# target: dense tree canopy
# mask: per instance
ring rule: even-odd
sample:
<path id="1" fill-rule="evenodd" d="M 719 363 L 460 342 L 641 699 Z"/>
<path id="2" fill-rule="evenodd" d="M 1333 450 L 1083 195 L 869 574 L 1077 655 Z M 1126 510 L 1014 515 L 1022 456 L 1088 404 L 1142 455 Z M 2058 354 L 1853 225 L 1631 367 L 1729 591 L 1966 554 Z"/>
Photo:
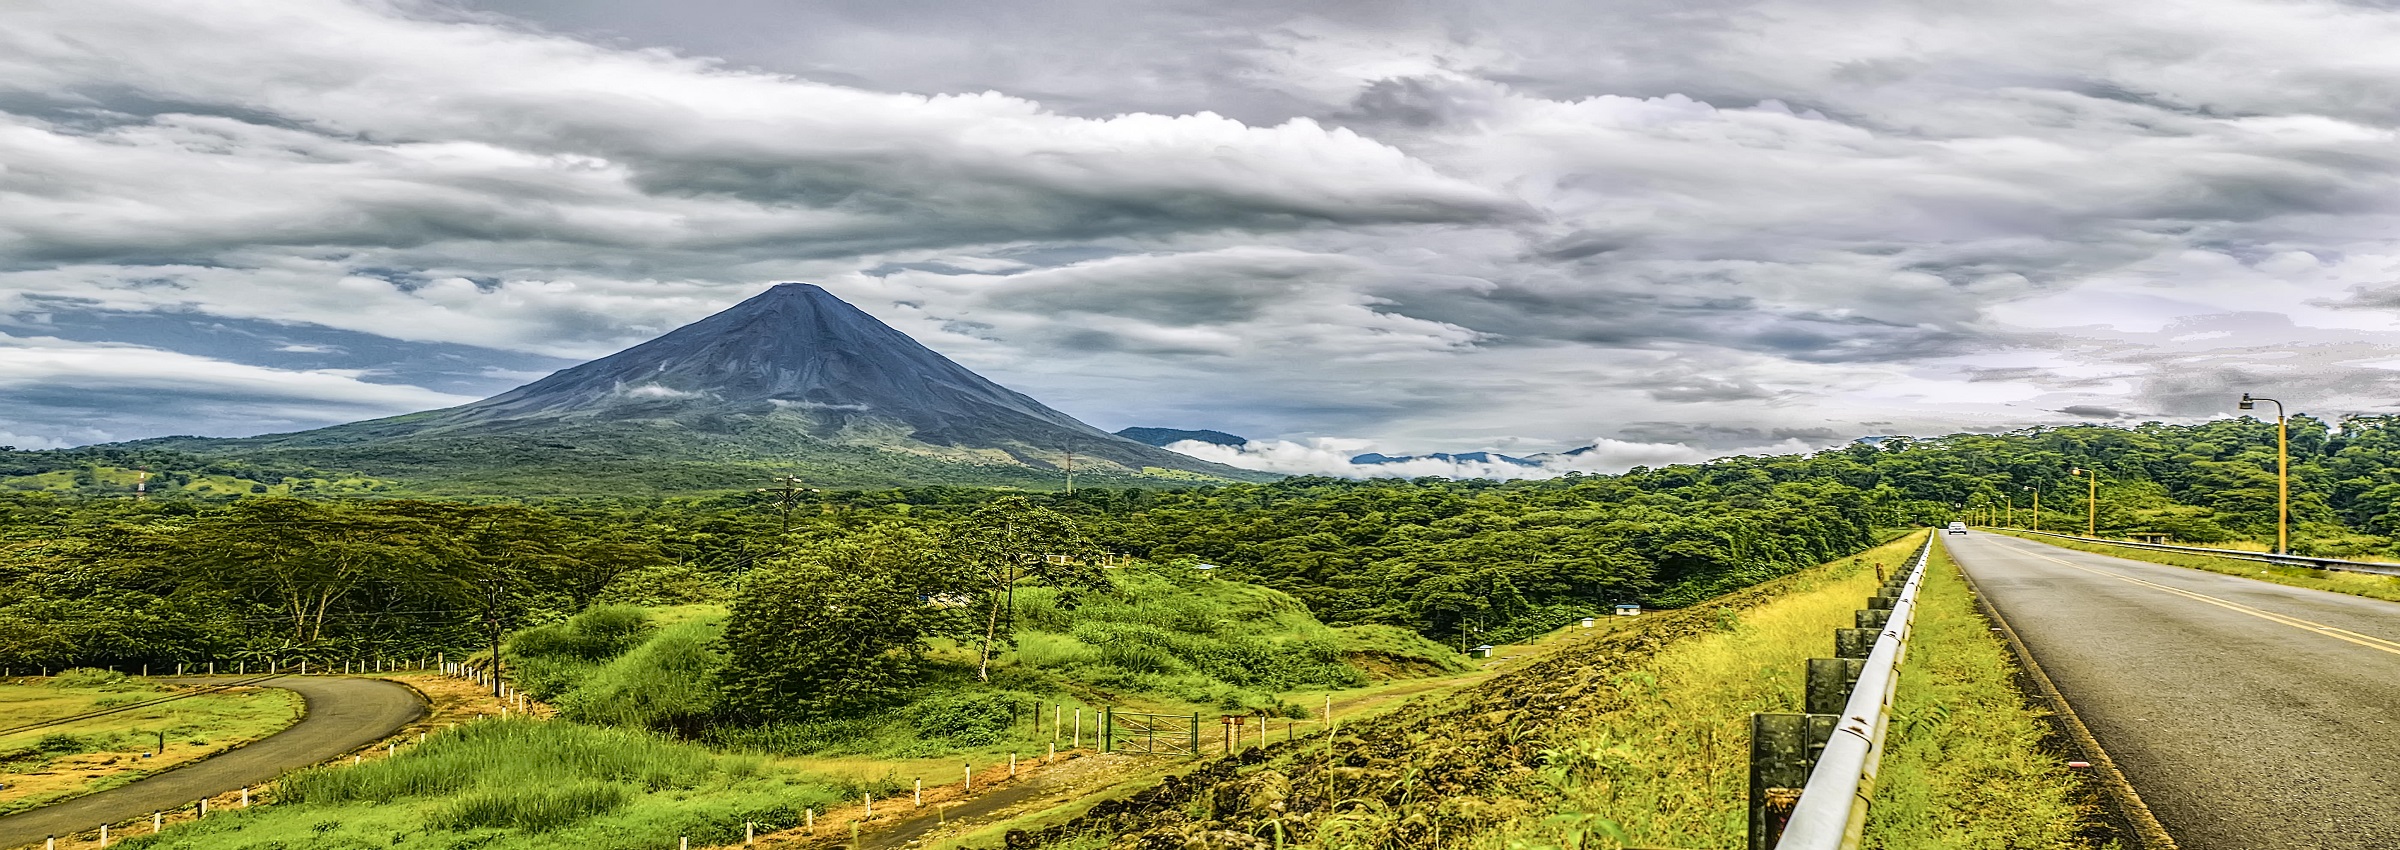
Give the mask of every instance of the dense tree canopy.
<path id="1" fill-rule="evenodd" d="M 480 647 L 495 627 L 555 622 L 600 600 L 643 604 L 736 599 L 738 608 L 777 618 L 838 597 L 905 607 L 935 596 L 951 600 L 965 640 L 1003 647 L 1012 629 L 1006 595 L 1021 582 L 1072 590 L 1096 588 L 1087 554 L 1106 551 L 1171 563 L 1204 562 L 1295 596 L 1326 622 L 1395 624 L 1450 642 L 1534 632 L 1621 602 L 1674 606 L 1859 550 L 1891 530 L 1978 514 L 2030 526 L 2037 495 L 2043 528 L 2158 534 L 2198 543 L 2275 538 L 2274 424 L 2244 418 L 2186 425 L 2084 426 L 1926 439 L 1890 438 L 1802 456 L 1754 457 L 1534 482 L 1309 479 L 1176 490 L 1082 488 L 1070 496 L 951 487 L 833 491 L 795 513 L 788 534 L 768 497 L 746 491 L 684 499 L 491 504 L 348 496 L 301 499 L 274 493 L 137 500 L 47 493 L 0 496 L 0 665 L 122 663 L 250 656 L 401 654 Z M 2301 415 L 2290 420 L 2295 550 L 2327 554 L 2392 554 L 2400 528 L 2400 418 L 2350 418 L 2338 427 Z M 917 640 L 954 629 L 946 620 L 908 624 L 874 652 L 903 659 Z M 121 456 L 96 453 L 79 475 L 101 482 L 126 480 Z M 52 452 L 46 477 L 66 474 Z"/>

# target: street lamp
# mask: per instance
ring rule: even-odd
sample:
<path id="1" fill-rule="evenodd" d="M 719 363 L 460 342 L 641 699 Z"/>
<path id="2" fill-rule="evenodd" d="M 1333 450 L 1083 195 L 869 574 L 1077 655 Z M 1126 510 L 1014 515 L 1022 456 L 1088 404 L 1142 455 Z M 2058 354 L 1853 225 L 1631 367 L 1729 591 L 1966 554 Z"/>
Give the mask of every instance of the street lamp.
<path id="1" fill-rule="evenodd" d="M 2278 442 L 2278 486 L 2279 506 L 2277 554 L 2289 554 L 2288 543 L 2289 512 L 2288 469 L 2288 434 L 2284 407 L 2280 401 L 2270 398 L 2256 397 L 2244 392 L 2238 404 L 2240 410 L 2253 410 L 2256 402 L 2264 401 L 2276 405 L 2277 415 L 2276 419 Z"/>
<path id="2" fill-rule="evenodd" d="M 2096 483 L 2097 475 L 2096 470 L 2089 471 L 2079 468 L 2075 468 L 2071 470 L 2072 475 L 2086 478 L 2088 487 L 2087 498 L 2087 537 L 2096 537 Z"/>

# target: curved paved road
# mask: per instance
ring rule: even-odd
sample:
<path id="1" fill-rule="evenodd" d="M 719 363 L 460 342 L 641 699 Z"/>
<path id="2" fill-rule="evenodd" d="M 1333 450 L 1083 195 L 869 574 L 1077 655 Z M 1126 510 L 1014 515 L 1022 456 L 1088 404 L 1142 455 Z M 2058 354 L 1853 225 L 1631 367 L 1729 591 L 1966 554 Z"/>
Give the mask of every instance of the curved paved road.
<path id="1" fill-rule="evenodd" d="M 116 788 L 0 818 L 0 848 L 36 843 L 51 835 L 65 835 L 192 805 L 196 800 L 266 783 L 290 769 L 313 765 L 381 739 L 425 715 L 425 703 L 413 689 L 392 682 L 360 678 L 287 676 L 265 682 L 263 686 L 292 690 L 303 697 L 306 707 L 304 718 L 282 732 L 219 755 Z M 185 684 L 201 684 L 212 680 L 199 678 L 165 680 Z"/>
<path id="2" fill-rule="evenodd" d="M 2400 604 L 2070 550 L 1994 534 L 1944 535 L 1953 558 L 1968 571 L 2183 850 L 2389 850 L 2400 846 Z"/>

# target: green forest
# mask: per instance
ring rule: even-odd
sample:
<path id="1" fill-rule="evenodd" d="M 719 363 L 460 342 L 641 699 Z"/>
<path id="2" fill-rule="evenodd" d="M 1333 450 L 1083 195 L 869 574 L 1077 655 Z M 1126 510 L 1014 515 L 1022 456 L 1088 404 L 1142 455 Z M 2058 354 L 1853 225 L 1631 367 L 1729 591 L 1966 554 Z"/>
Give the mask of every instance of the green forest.
<path id="1" fill-rule="evenodd" d="M 698 605 L 719 612 L 669 646 L 715 677 L 703 693 L 640 724 L 698 730 L 715 723 L 820 723 L 854 715 L 930 676 L 990 676 L 998 652 L 1049 653 L 1069 664 L 1108 657 L 1158 678 L 1250 669 L 1265 650 L 1074 615 L 1140 603 L 1139 582 L 1191 585 L 1199 577 L 1265 589 L 1314 628 L 1385 630 L 1324 635 L 1291 670 L 1358 642 L 1429 641 L 1454 648 L 1524 638 L 1622 603 L 1675 608 L 1867 548 L 1901 530 L 1981 513 L 2027 525 L 2037 491 L 2045 529 L 2078 529 L 2086 520 L 2087 470 L 2097 471 L 2096 525 L 2103 535 L 2156 534 L 2201 543 L 2273 540 L 2275 516 L 2274 425 L 2244 418 L 2191 425 L 2088 426 L 1924 439 L 1888 438 L 1815 453 L 1511 482 L 1302 478 L 1182 489 L 1082 488 L 1071 494 L 971 488 L 826 489 L 789 503 L 749 490 L 666 498 L 441 501 L 368 486 L 292 486 L 342 476 L 226 465 L 155 471 L 151 480 L 234 478 L 260 485 L 131 495 L 124 458 L 103 452 L 13 452 L 17 470 L 89 484 L 0 493 L 0 667 L 18 668 L 485 654 L 512 633 L 523 658 L 582 676 L 628 648 L 629 635 L 672 632 L 601 611 Z M 2295 550 L 2336 555 L 2393 554 L 2400 492 L 2400 421 L 2292 419 Z M 1327 669 L 1230 684 L 1235 702 L 1344 675 Z M 949 667 L 926 661 L 935 646 L 957 648 Z"/>

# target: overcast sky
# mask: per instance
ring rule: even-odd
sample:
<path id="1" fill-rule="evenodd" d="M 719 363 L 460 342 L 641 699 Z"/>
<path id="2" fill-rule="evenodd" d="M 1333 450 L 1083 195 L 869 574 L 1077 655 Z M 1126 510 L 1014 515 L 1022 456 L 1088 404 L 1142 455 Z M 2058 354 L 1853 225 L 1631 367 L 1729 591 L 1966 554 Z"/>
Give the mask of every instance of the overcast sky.
<path id="1" fill-rule="evenodd" d="M 1593 468 L 1836 444 L 1857 436 L 2224 416 L 2245 389 L 2327 416 L 2400 410 L 2400 14 L 2377 2 L 1885 2 L 1836 0 L 1404 3 L 868 0 L 482 0 L 458 2 L 18 0 L 0 7 L 0 444 L 44 448 L 176 433 L 245 436 L 462 403 L 659 334 L 784 281 L 814 281 L 976 370 L 1100 426 L 1210 427 L 1261 440 L 1246 463 L 1324 472 L 1357 451 L 1557 450 L 1594 444 Z"/>

